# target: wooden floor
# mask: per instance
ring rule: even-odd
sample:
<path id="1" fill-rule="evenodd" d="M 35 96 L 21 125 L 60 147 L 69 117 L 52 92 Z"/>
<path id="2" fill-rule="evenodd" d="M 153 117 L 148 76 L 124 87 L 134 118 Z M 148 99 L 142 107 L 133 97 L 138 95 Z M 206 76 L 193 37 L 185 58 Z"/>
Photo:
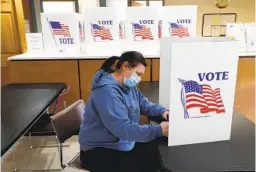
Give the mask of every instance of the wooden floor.
<path id="1" fill-rule="evenodd" d="M 24 136 L 17 141 L 6 153 L 1 159 L 1 169 L 0 171 L 5 172 L 14 172 L 14 169 L 23 170 L 29 172 L 33 170 L 38 170 L 38 172 L 48 172 L 51 170 L 56 169 L 55 172 L 60 172 L 61 166 L 60 167 L 59 152 L 57 147 L 50 147 L 30 148 L 30 145 L 37 146 L 43 146 L 56 145 L 56 136 L 46 136 L 42 137 L 38 136 L 33 136 L 30 141 L 29 137 Z M 78 154 L 80 150 L 80 146 L 78 140 L 78 136 L 74 136 L 67 140 L 64 144 L 69 146 L 63 148 L 63 163 L 66 164 L 70 159 L 74 157 Z M 77 172 L 79 171 L 74 169 L 70 170 L 66 169 L 65 172 Z M 82 172 L 88 172 L 87 170 Z"/>

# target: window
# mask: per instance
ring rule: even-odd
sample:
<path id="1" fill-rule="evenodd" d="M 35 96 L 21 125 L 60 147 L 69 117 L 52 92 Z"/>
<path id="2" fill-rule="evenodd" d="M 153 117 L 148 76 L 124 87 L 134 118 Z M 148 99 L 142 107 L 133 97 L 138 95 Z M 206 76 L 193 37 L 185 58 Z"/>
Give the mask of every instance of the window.
<path id="1" fill-rule="evenodd" d="M 128 5 L 131 6 L 164 6 L 164 0 L 128 0 Z"/>
<path id="2" fill-rule="evenodd" d="M 136 7 L 143 6 L 147 6 L 147 5 L 146 1 L 132 1 L 131 7 L 132 6 L 138 6 Z"/>
<path id="3" fill-rule="evenodd" d="M 164 6 L 163 1 L 149 1 L 149 6 L 163 6 L 163 4 Z"/>
<path id="4" fill-rule="evenodd" d="M 42 3 L 43 7 L 43 11 L 46 12 L 76 12 L 75 2 L 73 1 L 43 1 Z"/>

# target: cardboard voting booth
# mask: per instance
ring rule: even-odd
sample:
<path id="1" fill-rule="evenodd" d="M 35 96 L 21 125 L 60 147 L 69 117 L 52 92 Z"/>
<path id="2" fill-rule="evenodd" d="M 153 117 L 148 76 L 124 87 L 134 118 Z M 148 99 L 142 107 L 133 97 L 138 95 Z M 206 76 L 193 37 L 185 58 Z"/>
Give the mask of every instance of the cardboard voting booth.
<path id="1" fill-rule="evenodd" d="M 44 51 L 49 52 L 77 53 L 82 52 L 83 52 L 85 47 L 84 42 L 84 24 L 83 19 L 81 14 L 75 13 L 41 13 L 41 18 L 42 30 L 44 45 Z"/>
<path id="2" fill-rule="evenodd" d="M 86 53 L 91 54 L 106 55 L 115 54 L 119 53 L 119 26 L 117 10 L 115 7 L 96 7 L 94 8 L 84 8 L 83 11 L 83 17 L 85 21 L 85 32 L 86 38 L 85 36 L 86 48 Z"/>
<path id="3" fill-rule="evenodd" d="M 245 24 L 246 36 L 246 43 L 247 51 L 251 52 L 255 52 L 256 50 L 256 23 L 247 23 Z"/>
<path id="4" fill-rule="evenodd" d="M 242 52 L 255 52 L 256 50 L 256 24 L 254 23 L 228 23 L 226 28 L 226 37 L 230 39 L 233 39 L 239 41 L 239 51 Z"/>
<path id="5" fill-rule="evenodd" d="M 246 51 L 247 47 L 246 49 L 246 31 L 245 27 L 243 23 L 227 23 L 226 28 L 226 37 L 230 39 L 237 40 L 239 43 L 239 51 L 242 52 Z"/>
<path id="6" fill-rule="evenodd" d="M 181 39 L 173 38 L 163 38 L 161 41 L 160 72 L 159 103 L 163 105 L 170 110 L 170 120 L 168 143 L 169 146 L 181 145 L 219 141 L 230 139 L 231 126 L 232 120 L 234 98 L 237 72 L 238 58 L 238 42 L 224 38 L 206 38 L 189 37 Z"/>
<path id="7" fill-rule="evenodd" d="M 187 6 L 163 6 L 160 11 L 161 19 L 160 30 L 162 37 L 181 37 L 196 36 L 196 32 L 197 14 L 197 6 L 189 5 Z"/>
<path id="8" fill-rule="evenodd" d="M 124 43 L 122 51 L 126 51 L 131 50 L 139 51 L 144 54 L 155 54 L 159 53 L 159 37 L 158 32 L 159 16 L 159 12 L 158 8 L 150 7 L 128 7 L 126 13 L 125 29 L 126 37 L 125 45 Z"/>

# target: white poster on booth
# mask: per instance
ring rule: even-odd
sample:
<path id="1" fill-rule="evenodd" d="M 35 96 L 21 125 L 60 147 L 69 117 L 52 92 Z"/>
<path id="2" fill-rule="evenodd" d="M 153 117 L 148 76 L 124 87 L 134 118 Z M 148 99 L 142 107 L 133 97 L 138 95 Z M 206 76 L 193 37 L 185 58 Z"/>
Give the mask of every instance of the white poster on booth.
<path id="1" fill-rule="evenodd" d="M 127 8 L 127 22 L 126 20 L 127 28 L 127 39 L 130 40 L 137 41 L 141 41 L 158 40 L 158 26 L 159 16 L 159 12 L 157 8 L 145 7 L 129 7 L 131 8 Z"/>
<path id="2" fill-rule="evenodd" d="M 246 34 L 247 46 L 247 50 L 251 52 L 252 51 L 256 51 L 256 23 L 247 23 L 245 24 Z"/>
<path id="3" fill-rule="evenodd" d="M 78 23 L 80 14 L 74 13 L 41 13 L 42 33 L 43 33 L 44 45 L 45 51 L 50 52 L 63 52 L 67 53 L 80 52 L 80 49 L 81 43 L 79 40 L 79 25 Z"/>
<path id="4" fill-rule="evenodd" d="M 85 35 L 86 47 L 86 51 L 88 54 L 92 54 L 105 55 L 109 53 L 113 53 L 118 52 L 119 30 L 119 23 L 117 19 L 117 12 L 116 8 L 112 7 L 96 7 L 94 8 L 85 8 L 83 9 L 85 24 Z"/>
<path id="5" fill-rule="evenodd" d="M 164 37 L 181 37 L 196 36 L 197 15 L 197 6 L 164 6 L 161 11 L 161 21 L 162 19 L 161 26 L 161 30 L 162 34 L 160 34 Z"/>
<path id="6" fill-rule="evenodd" d="M 242 52 L 246 51 L 247 47 L 246 49 L 246 38 L 245 25 L 242 23 L 227 23 L 226 28 L 226 36 L 227 38 L 239 41 L 239 51 L 243 51 Z"/>
<path id="7" fill-rule="evenodd" d="M 223 39 L 215 40 L 208 39 L 188 40 L 186 37 L 183 42 L 179 41 L 169 44 L 170 48 L 166 53 L 162 53 L 161 58 L 170 58 L 170 73 L 165 75 L 166 77 L 170 77 L 169 84 L 170 93 L 169 91 L 170 101 L 169 100 L 170 113 L 170 121 L 168 143 L 169 146 L 183 145 L 228 140 L 230 139 L 231 125 L 232 121 L 233 107 L 236 79 L 238 59 L 238 52 L 236 51 L 238 46 L 236 41 L 227 41 Z M 160 80 L 160 82 L 165 82 L 164 80 Z"/>
<path id="8" fill-rule="evenodd" d="M 158 30 L 159 16 L 159 12 L 158 8 L 154 7 L 131 7 L 127 8 L 127 18 L 125 23 L 126 39 L 126 43 L 124 46 L 124 50 L 134 50 L 142 52 L 145 55 L 159 54 L 159 41 Z"/>

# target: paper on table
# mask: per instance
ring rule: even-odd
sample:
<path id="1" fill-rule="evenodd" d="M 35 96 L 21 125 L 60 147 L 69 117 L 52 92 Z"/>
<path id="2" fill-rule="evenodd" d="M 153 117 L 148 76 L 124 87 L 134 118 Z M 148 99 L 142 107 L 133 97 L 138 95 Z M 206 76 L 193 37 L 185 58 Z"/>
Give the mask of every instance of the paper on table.
<path id="1" fill-rule="evenodd" d="M 30 52 L 42 52 L 43 50 L 43 42 L 42 33 L 27 33 L 26 35 L 27 47 L 27 51 Z"/>

